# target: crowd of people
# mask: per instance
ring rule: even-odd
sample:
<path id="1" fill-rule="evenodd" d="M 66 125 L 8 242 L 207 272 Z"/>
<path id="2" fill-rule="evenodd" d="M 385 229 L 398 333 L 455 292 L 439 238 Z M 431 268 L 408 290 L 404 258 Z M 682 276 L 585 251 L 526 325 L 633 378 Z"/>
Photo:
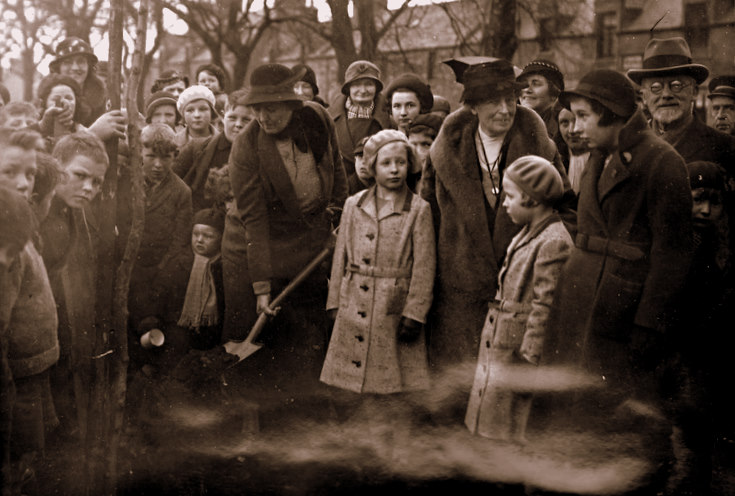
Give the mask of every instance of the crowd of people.
<path id="1" fill-rule="evenodd" d="M 314 418 L 348 419 L 362 401 L 414 405 L 416 391 L 428 392 L 449 373 L 455 378 L 446 407 L 430 411 L 433 423 L 464 423 L 470 433 L 503 443 L 532 444 L 534 430 L 564 416 L 608 435 L 642 429 L 660 464 L 650 483 L 672 494 L 709 495 L 714 451 L 733 433 L 732 412 L 722 386 L 730 382 L 727 310 L 733 302 L 732 256 L 735 174 L 735 74 L 711 77 L 708 67 L 694 62 L 684 38 L 653 38 L 644 49 L 641 68 L 622 72 L 593 68 L 570 90 L 552 56 L 543 54 L 520 69 L 507 60 L 486 56 L 458 57 L 445 61 L 464 90 L 456 110 L 419 75 L 405 72 L 384 84 L 379 66 L 365 59 L 349 64 L 337 99 L 322 101 L 314 71 L 306 65 L 263 64 L 253 70 L 245 86 L 230 92 L 225 70 L 211 63 L 196 69 L 196 85 L 175 70 L 162 72 L 146 97 L 140 141 L 145 200 L 144 224 L 128 290 L 129 404 L 137 405 L 149 382 L 169 375 L 193 351 L 232 350 L 245 341 L 261 315 L 269 319 L 258 340 L 262 349 L 238 364 L 251 402 L 274 397 L 278 407 Z M 2 332 L 2 419 L 3 489 L 9 494 L 37 494 L 33 474 L 50 438 L 60 434 L 83 441 L 87 427 L 95 327 L 99 193 L 109 173 L 108 143 L 118 143 L 117 250 L 120 259 L 133 225 L 125 111 L 105 109 L 105 84 L 96 73 L 97 58 L 85 41 L 70 37 L 58 44 L 49 74 L 38 83 L 35 103 L 19 101 L 0 84 L 0 324 Z M 573 387 L 553 395 L 533 395 L 534 386 L 507 380 L 516 371 L 543 368 L 582 371 L 600 386 L 583 392 Z M 672 474 L 683 449 L 688 463 L 675 488 L 657 479 Z M 709 79 L 706 124 L 695 104 L 700 87 Z"/>

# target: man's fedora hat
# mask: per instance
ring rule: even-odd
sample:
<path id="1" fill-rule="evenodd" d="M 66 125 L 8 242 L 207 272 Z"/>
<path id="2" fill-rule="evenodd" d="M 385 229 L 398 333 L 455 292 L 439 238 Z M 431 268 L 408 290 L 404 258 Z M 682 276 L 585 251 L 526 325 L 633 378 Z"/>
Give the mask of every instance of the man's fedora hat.
<path id="1" fill-rule="evenodd" d="M 461 96 L 461 101 L 486 99 L 497 93 L 509 90 L 516 90 L 526 87 L 525 83 L 516 81 L 516 73 L 512 64 L 504 59 L 480 56 L 468 56 L 446 60 L 442 62 L 449 66 L 455 74 L 456 80 L 464 86 L 464 90 Z"/>
<path id="2" fill-rule="evenodd" d="M 722 96 L 735 99 L 735 75 L 722 75 L 713 78 L 708 85 L 709 93 L 707 97 L 710 99 L 716 96 Z"/>
<path id="3" fill-rule="evenodd" d="M 300 70 L 294 71 L 283 65 L 274 63 L 262 65 L 254 69 L 250 76 L 250 84 L 248 89 L 248 93 L 244 100 L 244 105 L 252 105 L 262 103 L 283 102 L 292 101 L 303 102 L 305 99 L 294 91 L 294 84 L 302 78 L 307 71 L 303 66 Z"/>
<path id="4" fill-rule="evenodd" d="M 628 77 L 637 84 L 640 85 L 643 78 L 648 77 L 661 77 L 682 74 L 692 76 L 699 85 L 709 77 L 709 69 L 704 65 L 692 63 L 691 51 L 686 41 L 680 37 L 662 39 L 650 39 L 644 51 L 642 69 L 630 69 L 627 73 Z"/>

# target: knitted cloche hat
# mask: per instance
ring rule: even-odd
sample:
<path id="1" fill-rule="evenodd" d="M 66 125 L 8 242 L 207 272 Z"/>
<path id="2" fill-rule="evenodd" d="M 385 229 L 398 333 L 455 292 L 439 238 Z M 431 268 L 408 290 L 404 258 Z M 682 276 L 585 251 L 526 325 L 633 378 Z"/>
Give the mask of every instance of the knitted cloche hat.
<path id="1" fill-rule="evenodd" d="M 266 64 L 256 67 L 250 75 L 248 93 L 244 101 L 245 105 L 253 105 L 261 103 L 284 102 L 292 101 L 295 102 L 302 102 L 305 100 L 293 90 L 295 82 L 299 81 L 305 72 L 303 68 L 295 72 L 284 65 L 272 63 L 273 64 Z"/>
<path id="2" fill-rule="evenodd" d="M 637 110 L 636 93 L 631 81 L 621 73 L 607 69 L 597 69 L 589 72 L 583 76 L 575 89 L 563 91 L 559 96 L 559 102 L 564 108 L 569 109 L 569 101 L 572 97 L 579 96 L 597 101 L 615 114 L 627 119 Z"/>
<path id="3" fill-rule="evenodd" d="M 381 76 L 381 70 L 373 63 L 366 60 L 358 60 L 351 63 L 345 71 L 345 80 L 341 88 L 341 92 L 345 95 L 349 95 L 349 88 L 351 83 L 359 79 L 366 78 L 373 80 L 376 85 L 376 94 L 382 90 L 383 84 L 380 78 Z"/>
<path id="4" fill-rule="evenodd" d="M 421 113 L 426 113 L 430 111 L 434 102 L 434 97 L 432 93 L 430 85 L 425 82 L 420 76 L 412 73 L 403 73 L 389 83 L 385 93 L 386 99 L 390 106 L 393 93 L 399 89 L 407 89 L 415 93 L 419 101 Z"/>
<path id="5" fill-rule="evenodd" d="M 207 87 L 200 85 L 191 85 L 182 92 L 177 101 L 177 109 L 182 116 L 187 105 L 192 102 L 198 100 L 203 100 L 208 103 L 213 113 L 216 114 L 215 108 L 216 100 L 212 91 Z"/>
<path id="6" fill-rule="evenodd" d="M 374 174 L 377 157 L 379 150 L 388 144 L 395 142 L 405 143 L 409 162 L 411 166 L 408 172 L 414 173 L 420 170 L 421 162 L 417 156 L 414 148 L 408 141 L 407 137 L 403 132 L 393 129 L 384 129 L 372 135 L 365 143 L 363 149 L 363 157 L 364 165 Z"/>
<path id="7" fill-rule="evenodd" d="M 562 197 L 563 193 L 563 181 L 559 172 L 549 161 L 539 156 L 531 155 L 527 155 L 517 159 L 505 170 L 505 175 L 523 190 L 532 199 L 546 205 L 552 205 Z"/>
<path id="8" fill-rule="evenodd" d="M 177 115 L 177 119 L 178 121 L 179 114 L 177 106 L 177 99 L 174 94 L 164 91 L 158 91 L 150 96 L 146 104 L 146 120 L 149 122 L 156 108 L 162 105 L 170 105 L 174 107 Z"/>
<path id="9" fill-rule="evenodd" d="M 722 191 L 726 191 L 725 170 L 718 164 L 713 162 L 703 161 L 694 161 L 686 164 L 689 173 L 690 185 L 692 190 L 699 188 L 712 188 Z"/>
<path id="10" fill-rule="evenodd" d="M 221 210 L 213 208 L 206 208 L 196 212 L 193 217 L 192 226 L 198 224 L 210 226 L 214 228 L 221 233 L 224 231 L 225 218 L 223 213 Z"/>

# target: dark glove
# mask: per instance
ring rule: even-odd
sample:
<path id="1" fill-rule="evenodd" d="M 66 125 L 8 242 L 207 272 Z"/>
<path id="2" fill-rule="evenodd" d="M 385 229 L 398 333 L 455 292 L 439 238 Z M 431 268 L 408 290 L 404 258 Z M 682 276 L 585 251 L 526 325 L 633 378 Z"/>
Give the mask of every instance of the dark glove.
<path id="1" fill-rule="evenodd" d="M 423 328 L 423 324 L 422 323 L 407 317 L 402 317 L 398 326 L 397 337 L 398 341 L 404 343 L 411 343 L 417 340 Z"/>

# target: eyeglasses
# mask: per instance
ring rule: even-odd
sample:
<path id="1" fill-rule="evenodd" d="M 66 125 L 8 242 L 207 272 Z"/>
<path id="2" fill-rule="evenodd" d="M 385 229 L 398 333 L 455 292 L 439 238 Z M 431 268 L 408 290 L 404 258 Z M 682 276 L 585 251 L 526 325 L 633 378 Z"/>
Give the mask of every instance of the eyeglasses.
<path id="1" fill-rule="evenodd" d="M 681 92 L 685 88 L 691 85 L 690 83 L 683 83 L 677 80 L 668 82 L 668 85 L 672 93 L 677 94 Z M 667 83 L 655 82 L 650 84 L 649 89 L 653 94 L 658 94 L 662 93 L 664 88 Z"/>

